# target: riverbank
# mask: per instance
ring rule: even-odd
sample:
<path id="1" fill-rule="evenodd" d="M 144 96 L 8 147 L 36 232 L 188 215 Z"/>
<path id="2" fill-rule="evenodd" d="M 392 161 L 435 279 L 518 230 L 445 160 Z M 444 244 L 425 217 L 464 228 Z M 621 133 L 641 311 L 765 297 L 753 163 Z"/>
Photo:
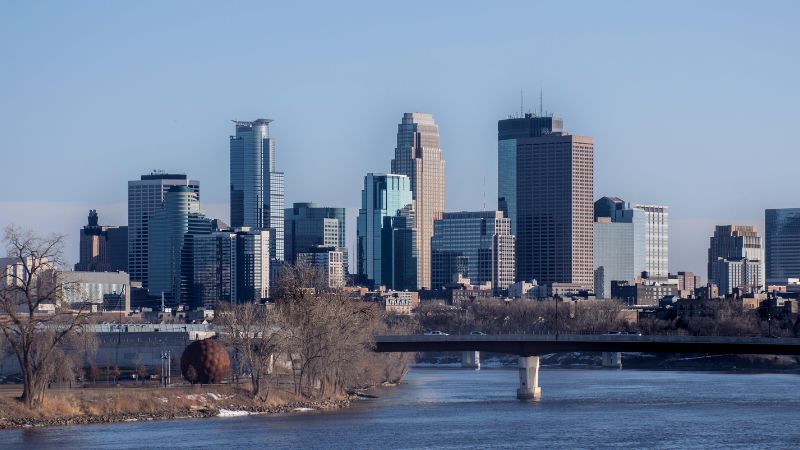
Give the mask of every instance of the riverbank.
<path id="1" fill-rule="evenodd" d="M 350 396 L 321 400 L 300 399 L 290 393 L 283 391 L 274 393 L 266 403 L 251 399 L 246 391 L 230 386 L 199 386 L 164 388 L 147 387 L 67 389 L 49 391 L 41 409 L 29 410 L 12 395 L 0 395 L 0 429 L 5 429 L 162 420 L 169 420 L 189 418 L 226 417 L 256 414 L 277 414 L 346 408 L 357 396 Z"/>

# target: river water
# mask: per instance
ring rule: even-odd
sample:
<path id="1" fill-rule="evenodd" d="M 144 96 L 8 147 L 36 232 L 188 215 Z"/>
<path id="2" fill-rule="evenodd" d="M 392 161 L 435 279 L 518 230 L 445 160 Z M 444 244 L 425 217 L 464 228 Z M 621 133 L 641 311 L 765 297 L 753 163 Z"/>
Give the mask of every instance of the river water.
<path id="1" fill-rule="evenodd" d="M 603 448 L 688 448 L 692 447 L 741 448 L 800 448 L 800 376 L 796 375 L 560 369 L 544 369 L 539 373 L 543 399 L 536 404 L 516 401 L 517 371 L 509 370 L 413 369 L 402 386 L 378 390 L 379 399 L 361 401 L 347 410 L 279 415 L 151 422 L 19 430 L 0 432 L 0 448 L 106 448 L 110 449 L 149 448 L 328 448 Z"/>

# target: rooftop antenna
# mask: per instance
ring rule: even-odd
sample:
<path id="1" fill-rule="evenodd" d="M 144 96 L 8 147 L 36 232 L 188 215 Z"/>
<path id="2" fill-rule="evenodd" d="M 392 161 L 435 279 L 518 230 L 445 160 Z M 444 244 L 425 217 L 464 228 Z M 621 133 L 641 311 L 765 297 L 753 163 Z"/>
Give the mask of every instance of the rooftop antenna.
<path id="1" fill-rule="evenodd" d="M 539 113 L 540 117 L 543 116 L 543 93 L 541 87 L 540 90 L 540 104 Z"/>
<path id="2" fill-rule="evenodd" d="M 520 117 L 524 117 L 524 112 L 523 91 L 524 90 L 520 89 Z"/>

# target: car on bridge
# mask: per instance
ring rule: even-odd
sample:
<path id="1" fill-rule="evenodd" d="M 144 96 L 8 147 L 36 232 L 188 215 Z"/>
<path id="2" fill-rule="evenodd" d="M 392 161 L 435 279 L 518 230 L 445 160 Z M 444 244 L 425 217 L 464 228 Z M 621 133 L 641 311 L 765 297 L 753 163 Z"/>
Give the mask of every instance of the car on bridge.
<path id="1" fill-rule="evenodd" d="M 441 331 L 435 330 L 431 331 L 429 331 L 425 333 L 425 335 L 432 336 L 448 336 L 448 333 L 445 333 Z"/>
<path id="2" fill-rule="evenodd" d="M 483 336 L 487 334 L 481 331 L 473 331 L 469 333 L 471 334 L 469 335 L 478 336 Z"/>

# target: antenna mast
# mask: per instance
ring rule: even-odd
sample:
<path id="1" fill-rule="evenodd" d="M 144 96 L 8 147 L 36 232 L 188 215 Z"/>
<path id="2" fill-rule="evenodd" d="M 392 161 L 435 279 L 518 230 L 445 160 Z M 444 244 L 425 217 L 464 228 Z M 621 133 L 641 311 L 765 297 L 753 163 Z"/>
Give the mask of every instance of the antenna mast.
<path id="1" fill-rule="evenodd" d="M 540 90 L 540 102 L 539 115 L 542 116 L 543 116 L 543 95 L 541 87 Z"/>
<path id="2" fill-rule="evenodd" d="M 524 108 L 523 95 L 523 91 L 524 90 L 520 89 L 520 117 L 524 117 Z"/>

